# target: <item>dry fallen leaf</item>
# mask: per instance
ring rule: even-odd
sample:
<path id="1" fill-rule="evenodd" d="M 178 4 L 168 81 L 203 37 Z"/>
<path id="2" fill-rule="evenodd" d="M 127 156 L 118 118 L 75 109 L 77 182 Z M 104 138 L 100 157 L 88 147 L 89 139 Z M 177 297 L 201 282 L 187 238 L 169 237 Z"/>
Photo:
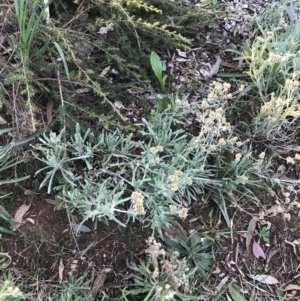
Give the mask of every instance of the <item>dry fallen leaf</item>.
<path id="1" fill-rule="evenodd" d="M 102 35 L 103 34 L 107 34 L 107 32 L 114 29 L 113 27 L 114 25 L 115 24 L 111 23 L 106 26 L 100 28 L 98 32 L 98 33 Z"/>
<path id="2" fill-rule="evenodd" d="M 7 122 L 4 118 L 0 116 L 0 124 L 6 124 Z"/>
<path id="3" fill-rule="evenodd" d="M 300 151 L 300 146 L 298 145 L 289 145 L 285 147 L 282 147 L 287 151 L 296 151 L 296 152 Z"/>
<path id="4" fill-rule="evenodd" d="M 63 279 L 63 275 L 64 267 L 63 259 L 61 257 L 59 264 L 59 282 L 61 283 Z"/>
<path id="5" fill-rule="evenodd" d="M 265 215 L 271 216 L 275 216 L 280 213 L 284 213 L 285 211 L 285 210 L 282 206 L 278 205 L 273 205 L 273 206 L 265 211 Z"/>
<path id="6" fill-rule="evenodd" d="M 75 90 L 76 94 L 79 94 L 88 93 L 92 90 L 89 88 L 80 88 Z"/>
<path id="7" fill-rule="evenodd" d="M 298 240 L 294 240 L 293 243 L 293 244 L 298 245 L 300 245 L 300 239 L 296 239 Z"/>
<path id="8" fill-rule="evenodd" d="M 274 249 L 269 252 L 268 252 L 266 260 L 265 271 L 267 271 L 269 267 L 269 264 L 271 260 L 276 254 L 280 252 L 280 249 L 278 248 L 276 248 Z"/>
<path id="9" fill-rule="evenodd" d="M 225 276 L 227 277 L 224 277 L 221 281 L 216 287 L 214 292 L 215 292 L 216 295 L 221 289 L 228 281 L 229 280 L 229 276 Z"/>
<path id="10" fill-rule="evenodd" d="M 209 73 L 209 78 L 213 76 L 214 75 L 219 72 L 219 69 L 221 61 L 220 56 L 217 56 L 217 60 L 215 64 L 212 67 Z"/>
<path id="11" fill-rule="evenodd" d="M 46 112 L 47 121 L 50 122 L 52 120 L 53 116 L 54 101 L 51 99 L 49 99 L 47 103 Z"/>
<path id="12" fill-rule="evenodd" d="M 277 284 L 278 282 L 279 281 L 275 278 L 269 275 L 257 275 L 247 274 L 248 277 L 252 279 L 260 282 L 266 284 Z"/>
<path id="13" fill-rule="evenodd" d="M 252 248 L 253 253 L 256 258 L 263 257 L 261 258 L 266 259 L 266 256 L 263 250 L 259 244 L 255 241 L 254 242 Z"/>
<path id="14" fill-rule="evenodd" d="M 52 199 L 45 199 L 45 201 L 49 204 L 56 206 L 57 206 L 61 203 L 60 202 Z"/>
<path id="15" fill-rule="evenodd" d="M 246 235 L 246 248 L 248 249 L 249 247 L 254 233 L 258 219 L 255 217 L 253 217 L 250 221 L 248 227 Z"/>
<path id="16" fill-rule="evenodd" d="M 68 273 L 71 275 L 76 272 L 76 270 L 78 266 L 78 260 L 73 260 L 73 261 L 70 266 L 70 270 L 72 270 Z"/>
<path id="17" fill-rule="evenodd" d="M 117 109 L 122 110 L 120 109 L 125 109 L 125 108 L 121 101 L 115 101 L 114 104 Z"/>
<path id="18" fill-rule="evenodd" d="M 213 274 L 217 275 L 221 273 L 221 269 L 217 266 L 215 266 L 212 270 L 212 274 Z"/>
<path id="19" fill-rule="evenodd" d="M 110 70 L 111 66 L 106 66 L 108 67 L 104 68 L 100 74 L 100 76 L 104 77 L 108 72 Z"/>
<path id="20" fill-rule="evenodd" d="M 176 49 L 179 56 L 186 58 L 187 56 L 185 51 L 181 51 L 180 49 Z"/>
<path id="21" fill-rule="evenodd" d="M 30 222 L 33 226 L 35 223 L 35 221 L 31 218 L 26 218 L 26 221 Z"/>
<path id="22" fill-rule="evenodd" d="M 97 276 L 94 282 L 93 287 L 93 293 L 95 294 L 99 292 L 102 288 L 107 277 L 107 274 L 112 271 L 111 269 L 107 268 L 105 269 L 103 269 Z"/>
<path id="23" fill-rule="evenodd" d="M 178 232 L 176 228 L 172 225 L 169 223 L 164 223 L 166 224 L 161 224 L 161 228 L 163 231 L 172 235 L 174 235 Z"/>
<path id="24" fill-rule="evenodd" d="M 23 218 L 24 216 L 30 208 L 32 206 L 30 205 L 22 204 L 17 210 L 14 216 L 14 220 L 19 224 L 17 225 L 13 228 L 13 231 L 17 230 L 23 221 Z"/>
<path id="25" fill-rule="evenodd" d="M 283 164 L 281 164 L 277 169 L 277 174 L 279 175 L 283 175 L 285 173 L 286 169 L 285 165 Z"/>
<path id="26" fill-rule="evenodd" d="M 286 291 L 291 290 L 300 290 L 300 286 L 298 285 L 292 284 L 290 284 L 286 286 L 285 289 L 282 289 Z"/>

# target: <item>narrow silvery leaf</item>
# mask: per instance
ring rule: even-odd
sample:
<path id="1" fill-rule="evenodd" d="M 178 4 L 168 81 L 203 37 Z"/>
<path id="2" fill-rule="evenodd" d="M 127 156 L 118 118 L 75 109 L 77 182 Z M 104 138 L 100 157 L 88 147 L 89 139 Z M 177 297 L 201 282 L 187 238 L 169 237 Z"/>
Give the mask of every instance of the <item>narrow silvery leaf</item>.
<path id="1" fill-rule="evenodd" d="M 84 225 L 72 224 L 71 226 L 74 231 L 77 232 L 91 232 L 91 229 Z"/>
<path id="2" fill-rule="evenodd" d="M 209 77 L 211 77 L 217 73 L 218 73 L 221 61 L 220 56 L 218 56 L 217 59 L 216 63 L 213 65 L 209 73 Z"/>

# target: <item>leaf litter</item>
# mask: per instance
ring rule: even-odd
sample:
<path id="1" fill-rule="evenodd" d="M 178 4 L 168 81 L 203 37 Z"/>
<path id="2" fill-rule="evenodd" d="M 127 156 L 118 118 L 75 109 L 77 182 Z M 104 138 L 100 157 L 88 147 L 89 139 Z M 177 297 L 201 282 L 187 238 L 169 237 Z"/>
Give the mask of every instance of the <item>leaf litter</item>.
<path id="1" fill-rule="evenodd" d="M 261 258 L 266 259 L 266 256 L 261 246 L 255 241 L 254 241 L 252 246 L 252 250 L 255 257 L 258 258 L 263 257 Z"/>
<path id="2" fill-rule="evenodd" d="M 15 231 L 19 228 L 23 221 L 23 217 L 25 216 L 29 209 L 30 209 L 31 205 L 22 204 L 17 210 L 14 216 L 14 220 L 18 223 L 13 229 L 13 231 Z"/>

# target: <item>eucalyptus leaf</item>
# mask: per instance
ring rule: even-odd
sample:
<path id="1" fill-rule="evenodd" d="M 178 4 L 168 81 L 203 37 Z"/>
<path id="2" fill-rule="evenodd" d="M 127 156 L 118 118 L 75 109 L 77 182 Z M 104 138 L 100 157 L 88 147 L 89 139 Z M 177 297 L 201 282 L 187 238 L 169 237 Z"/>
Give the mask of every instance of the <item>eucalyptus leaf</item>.
<path id="1" fill-rule="evenodd" d="M 256 217 L 253 217 L 250 221 L 247 229 L 246 236 L 246 248 L 248 249 L 250 245 L 252 239 L 256 226 L 256 224 L 258 220 Z"/>
<path id="2" fill-rule="evenodd" d="M 211 77 L 216 74 L 218 73 L 221 61 L 220 55 L 219 57 L 218 55 L 216 63 L 213 65 L 209 73 L 209 77 Z"/>

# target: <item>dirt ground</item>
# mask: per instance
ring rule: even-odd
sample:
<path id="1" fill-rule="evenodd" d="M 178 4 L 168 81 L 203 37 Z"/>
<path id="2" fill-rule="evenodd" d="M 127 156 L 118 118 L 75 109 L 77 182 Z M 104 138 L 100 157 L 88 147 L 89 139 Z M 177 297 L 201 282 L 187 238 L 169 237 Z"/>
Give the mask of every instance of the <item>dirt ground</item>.
<path id="1" fill-rule="evenodd" d="M 81 232 L 77 234 L 71 229 L 66 211 L 48 203 L 51 196 L 45 195 L 44 198 L 35 200 L 30 203 L 24 199 L 24 203 L 32 205 L 25 217 L 26 222 L 16 232 L 17 236 L 5 239 L 1 244 L 1 252 L 8 252 L 12 258 L 11 271 L 15 276 L 20 277 L 49 279 L 52 283 L 59 283 L 59 267 L 62 260 L 63 268 L 63 280 L 72 275 L 81 275 L 88 272 L 93 272 L 94 278 L 98 272 L 106 268 L 112 269 L 107 277 L 103 291 L 111 297 L 118 296 L 118 289 L 131 283 L 131 271 L 128 267 L 128 263 L 137 257 L 142 258 L 146 247 L 146 240 L 151 234 L 150 228 L 145 228 L 138 222 L 123 228 L 112 221 L 107 225 L 98 223 L 98 228 L 94 231 L 92 222 L 84 223 L 93 231 L 86 233 Z M 189 234 L 196 229 L 200 232 L 206 232 L 213 236 L 218 233 L 217 243 L 218 247 L 213 250 L 215 261 L 209 281 L 211 287 L 217 286 L 226 276 L 234 276 L 241 281 L 235 283 L 237 288 L 252 291 L 251 287 L 243 287 L 248 274 L 266 274 L 271 275 L 286 285 L 299 283 L 300 279 L 299 264 L 300 255 L 299 248 L 299 218 L 297 212 L 292 212 L 290 220 L 285 219 L 281 213 L 273 217 L 265 218 L 265 221 L 271 223 L 269 243 L 260 243 L 267 256 L 266 260 L 254 256 L 251 248 L 246 249 L 246 233 L 251 215 L 258 215 L 258 210 L 254 206 L 244 207 L 245 213 L 234 207 L 229 207 L 229 215 L 232 221 L 232 226 L 230 230 L 217 212 L 216 204 L 212 203 L 204 204 L 200 201 L 195 203 L 188 217 L 181 225 Z M 266 294 L 274 295 L 275 287 L 262 285 L 256 288 L 264 290 Z M 295 291 L 292 296 L 300 299 L 300 295 Z M 129 275 L 128 280 L 124 280 L 125 274 Z M 253 239 L 258 239 L 256 234 Z"/>
<path id="2" fill-rule="evenodd" d="M 48 279 L 53 283 L 60 283 L 60 266 L 64 266 L 62 276 L 64 280 L 71 275 L 81 275 L 88 272 L 94 279 L 101 270 L 108 268 L 112 270 L 107 275 L 103 291 L 112 298 L 117 297 L 121 288 L 131 283 L 131 271 L 127 265 L 137 257 L 142 258 L 147 247 L 146 240 L 151 234 L 151 229 L 144 227 L 138 221 L 124 228 L 112 221 L 107 226 L 99 222 L 95 230 L 93 222 L 83 223 L 92 231 L 77 233 L 72 230 L 66 210 L 49 203 L 49 200 L 54 200 L 54 196 L 44 194 L 39 198 L 31 200 L 24 198 L 17 203 L 31 205 L 24 219 L 26 223 L 20 226 L 15 236 L 4 236 L 0 246 L 0 251 L 11 255 L 12 262 L 9 268 L 15 277 L 34 279 Z M 257 223 L 259 229 L 269 224 L 269 240 L 260 244 L 266 255 L 266 259 L 255 257 L 252 251 L 252 244 L 246 249 L 246 235 L 249 223 L 254 216 L 258 218 L 263 207 L 266 211 L 275 205 L 267 195 L 261 208 L 251 204 L 243 206 L 243 210 L 232 205 L 227 208 L 232 225 L 228 228 L 216 204 L 211 201 L 203 202 L 201 198 L 195 203 L 184 221 L 178 221 L 189 234 L 196 229 L 216 237 L 217 245 L 212 251 L 215 257 L 215 262 L 208 280 L 204 287 L 209 295 L 214 294 L 210 288 L 216 287 L 228 276 L 235 276 L 236 281 L 232 284 L 240 291 L 252 293 L 254 286 L 260 296 L 265 295 L 267 301 L 277 294 L 276 289 L 284 290 L 289 284 L 300 285 L 300 233 L 299 210 L 291 208 L 289 220 L 283 212 L 276 212 Z M 184 53 L 178 51 L 171 54 L 165 54 L 168 75 L 173 78 L 175 85 L 185 87 L 190 93 L 190 97 L 199 96 L 199 90 L 195 88 L 200 82 L 206 86 L 215 79 L 214 75 L 204 77 L 215 62 L 218 55 L 221 57 L 220 72 L 241 72 L 245 66 L 234 60 L 235 56 L 223 51 L 224 49 L 237 46 L 241 42 L 229 35 L 224 37 L 221 31 L 216 30 L 213 37 L 207 38 L 206 33 L 200 33 L 192 50 Z M 120 107 L 120 112 L 134 124 L 141 121 L 143 108 L 135 105 L 124 107 Z M 277 279 L 281 286 L 254 283 L 247 275 L 266 274 Z M 289 300 L 300 300 L 300 290 L 285 291 Z M 73 217 L 80 223 L 80 217 L 74 213 Z M 254 233 L 254 238 L 257 242 L 260 236 Z M 147 99 L 146 92 L 140 96 Z M 16 209 L 10 212 L 14 216 Z M 274 172 L 278 167 L 275 163 Z M 128 275 L 127 279 L 124 280 L 124 275 Z M 223 80 L 231 81 L 229 77 Z M 300 177 L 294 174 L 295 179 Z"/>

